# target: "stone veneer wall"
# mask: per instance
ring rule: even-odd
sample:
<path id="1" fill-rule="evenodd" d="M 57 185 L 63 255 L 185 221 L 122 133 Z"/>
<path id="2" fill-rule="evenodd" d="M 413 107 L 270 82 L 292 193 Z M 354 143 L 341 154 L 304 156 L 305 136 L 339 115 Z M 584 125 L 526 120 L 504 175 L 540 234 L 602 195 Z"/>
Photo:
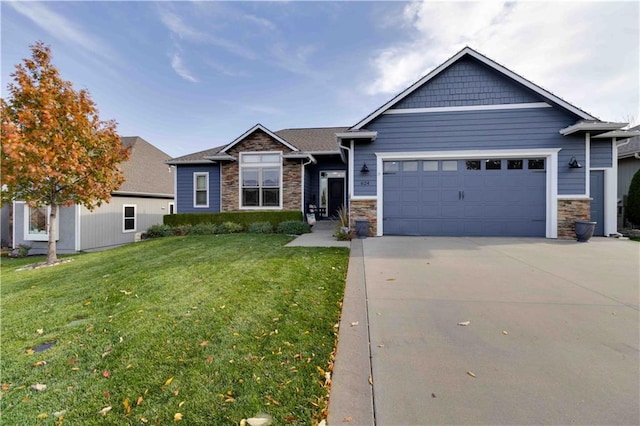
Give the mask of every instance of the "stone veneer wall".
<path id="1" fill-rule="evenodd" d="M 239 211 L 239 152 L 265 151 L 275 151 L 288 153 L 292 151 L 260 130 L 249 135 L 226 152 L 238 161 L 221 163 L 221 211 Z M 283 182 L 282 186 L 283 206 L 284 210 L 301 210 L 301 185 L 302 181 L 300 160 L 284 160 L 283 165 Z"/>
<path id="2" fill-rule="evenodd" d="M 575 220 L 590 220 L 590 199 L 558 199 L 558 238 L 562 238 L 566 239 L 575 238 Z"/>
<path id="3" fill-rule="evenodd" d="M 368 220 L 370 224 L 369 232 L 369 236 L 375 236 L 377 233 L 377 200 L 352 200 L 350 202 L 350 227 L 355 230 L 355 220 Z"/>

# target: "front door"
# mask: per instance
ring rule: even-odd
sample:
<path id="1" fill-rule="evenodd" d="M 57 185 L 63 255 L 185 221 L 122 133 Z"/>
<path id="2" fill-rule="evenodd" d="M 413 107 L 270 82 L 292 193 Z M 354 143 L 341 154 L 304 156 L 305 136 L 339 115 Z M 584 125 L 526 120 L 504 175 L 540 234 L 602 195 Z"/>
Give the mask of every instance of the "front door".
<path id="1" fill-rule="evenodd" d="M 590 220 L 596 222 L 594 233 L 595 236 L 604 236 L 604 170 L 590 171 L 590 194 L 592 199 L 590 206 Z"/>
<path id="2" fill-rule="evenodd" d="M 337 211 L 343 206 L 344 202 L 344 178 L 328 178 L 327 186 L 328 188 L 328 204 L 327 213 L 329 217 L 337 216 Z"/>

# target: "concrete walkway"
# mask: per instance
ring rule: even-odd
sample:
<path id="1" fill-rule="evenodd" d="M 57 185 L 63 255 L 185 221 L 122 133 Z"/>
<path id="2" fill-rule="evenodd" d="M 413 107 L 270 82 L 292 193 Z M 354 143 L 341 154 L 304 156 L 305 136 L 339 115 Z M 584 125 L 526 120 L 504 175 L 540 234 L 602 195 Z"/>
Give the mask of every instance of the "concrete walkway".
<path id="1" fill-rule="evenodd" d="M 588 243 L 539 239 L 385 237 L 353 240 L 329 408 L 328 425 L 529 424 L 640 424 L 640 331 L 639 316 L 640 244 L 631 241 L 597 238 Z"/>
<path id="2" fill-rule="evenodd" d="M 333 234 L 338 222 L 330 220 L 319 220 L 312 228 L 312 232 L 308 234 L 303 234 L 299 236 L 294 240 L 287 244 L 286 247 L 349 247 L 350 245 L 349 241 L 337 241 Z"/>

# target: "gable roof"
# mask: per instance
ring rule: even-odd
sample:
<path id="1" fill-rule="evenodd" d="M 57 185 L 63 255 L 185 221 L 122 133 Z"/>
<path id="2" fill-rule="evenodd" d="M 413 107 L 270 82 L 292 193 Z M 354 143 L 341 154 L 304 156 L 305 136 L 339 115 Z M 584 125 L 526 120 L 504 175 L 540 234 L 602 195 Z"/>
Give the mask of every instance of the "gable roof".
<path id="1" fill-rule="evenodd" d="M 297 147 L 302 151 L 313 154 L 324 153 L 340 153 L 336 139 L 336 134 L 346 131 L 348 127 L 328 127 L 326 128 L 296 128 L 279 130 L 275 133 L 284 139 L 288 141 Z"/>
<path id="2" fill-rule="evenodd" d="M 123 145 L 130 148 L 130 159 L 120 164 L 121 169 L 125 178 L 125 182 L 121 186 L 114 194 L 124 194 L 149 195 L 168 197 L 173 197 L 174 190 L 173 175 L 171 168 L 167 166 L 166 161 L 171 157 L 139 136 L 121 138 Z"/>
<path id="3" fill-rule="evenodd" d="M 468 56 L 473 58 L 529 89 L 553 103 L 575 114 L 583 119 L 599 121 L 597 118 L 548 91 L 538 86 L 503 66 L 472 49 L 470 47 L 466 47 L 417 81 L 349 129 L 352 130 L 359 130 L 371 122 L 432 79 L 441 73 L 450 66 L 464 57 Z"/>
<path id="4" fill-rule="evenodd" d="M 262 131 L 280 143 L 294 151 L 299 151 L 299 149 L 289 143 L 259 123 L 247 131 L 237 138 L 232 142 L 219 151 L 220 154 L 224 153 L 231 148 L 243 140 L 248 136 L 258 130 Z"/>
<path id="5" fill-rule="evenodd" d="M 329 127 L 325 128 L 299 128 L 285 129 L 268 133 L 274 135 L 288 147 L 292 147 L 293 151 L 302 154 L 339 154 L 339 149 L 336 134 L 347 130 L 347 127 Z M 209 164 L 214 161 L 224 160 L 226 155 L 225 152 L 240 140 L 248 135 L 259 126 L 265 129 L 262 125 L 257 125 L 229 144 L 170 159 L 166 163 L 171 165 L 190 164 Z"/>

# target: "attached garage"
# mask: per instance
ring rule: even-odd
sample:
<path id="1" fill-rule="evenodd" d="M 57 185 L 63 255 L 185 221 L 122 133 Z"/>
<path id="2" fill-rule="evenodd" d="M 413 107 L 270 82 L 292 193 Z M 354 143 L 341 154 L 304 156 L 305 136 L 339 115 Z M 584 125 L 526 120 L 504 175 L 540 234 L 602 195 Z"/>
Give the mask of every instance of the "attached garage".
<path id="1" fill-rule="evenodd" d="M 412 159 L 382 162 L 383 209 L 382 214 L 384 235 L 469 236 L 511 236 L 544 237 L 546 232 L 547 182 L 545 158 L 523 158 L 451 159 Z"/>

